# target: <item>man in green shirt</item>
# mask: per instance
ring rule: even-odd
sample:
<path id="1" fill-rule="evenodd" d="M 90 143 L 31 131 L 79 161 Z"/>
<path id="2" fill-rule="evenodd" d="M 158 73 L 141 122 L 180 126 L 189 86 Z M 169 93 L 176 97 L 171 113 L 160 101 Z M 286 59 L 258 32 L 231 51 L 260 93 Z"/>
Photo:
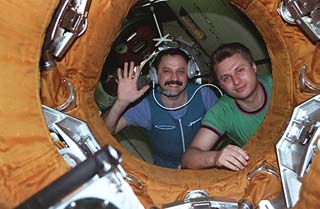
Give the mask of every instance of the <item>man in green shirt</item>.
<path id="1" fill-rule="evenodd" d="M 183 168 L 200 169 L 214 167 L 224 167 L 236 171 L 244 169 L 249 159 L 248 155 L 242 148 L 255 132 L 264 118 L 269 106 L 272 92 L 272 81 L 271 76 L 257 76 L 257 68 L 250 51 L 248 48 L 239 43 L 229 43 L 221 46 L 212 54 L 212 61 L 214 72 L 220 86 L 227 94 L 220 98 L 217 104 L 210 109 L 203 120 L 201 128 L 198 132 L 193 141 L 183 156 L 181 164 Z M 228 145 L 220 151 L 211 151 L 211 149 L 218 141 L 220 137 L 226 133 L 235 145 Z"/>

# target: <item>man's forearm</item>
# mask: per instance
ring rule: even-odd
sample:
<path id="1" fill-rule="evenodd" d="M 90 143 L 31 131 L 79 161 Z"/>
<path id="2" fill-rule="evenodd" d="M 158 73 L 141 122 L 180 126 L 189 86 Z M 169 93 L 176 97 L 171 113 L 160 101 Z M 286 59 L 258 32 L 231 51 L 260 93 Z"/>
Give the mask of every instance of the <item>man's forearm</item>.
<path id="1" fill-rule="evenodd" d="M 109 111 L 105 113 L 105 114 L 103 117 L 105 124 L 109 131 L 113 134 L 117 133 L 119 131 L 117 128 L 119 120 L 124 112 L 128 104 L 126 104 L 122 103 L 117 100 L 116 101 Z"/>
<path id="2" fill-rule="evenodd" d="M 217 160 L 215 160 L 217 152 L 211 151 L 203 151 L 199 149 L 191 147 L 185 152 L 185 153 L 182 158 L 182 166 L 183 168 L 194 169 L 203 169 L 212 167 L 216 166 L 215 161 Z"/>

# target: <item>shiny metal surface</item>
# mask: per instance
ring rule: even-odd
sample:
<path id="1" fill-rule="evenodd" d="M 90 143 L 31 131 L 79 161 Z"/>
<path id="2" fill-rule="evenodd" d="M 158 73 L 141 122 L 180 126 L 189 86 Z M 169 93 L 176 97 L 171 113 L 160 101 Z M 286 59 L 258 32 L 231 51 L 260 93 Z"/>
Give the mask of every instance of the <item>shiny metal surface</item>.
<path id="1" fill-rule="evenodd" d="M 42 52 L 40 63 L 41 70 L 50 70 L 56 66 L 56 61 L 62 58 L 71 46 L 77 37 L 81 36 L 86 30 L 87 26 L 87 18 L 91 0 L 61 0 L 57 8 L 50 24 L 48 28 L 43 47 Z"/>
<path id="2" fill-rule="evenodd" d="M 320 1 L 318 0 L 284 0 L 280 7 L 279 6 L 278 12 L 283 18 L 285 21 L 291 24 L 296 23 L 305 33 L 311 40 L 315 42 L 320 40 Z"/>
<path id="3" fill-rule="evenodd" d="M 238 209 L 238 204 L 236 201 L 232 200 L 224 199 L 220 199 L 212 197 L 210 197 L 206 191 L 202 190 L 192 190 L 187 193 L 185 198 L 182 200 L 162 205 L 164 209 L 216 209 Z"/>
<path id="4" fill-rule="evenodd" d="M 292 116 L 284 133 L 277 143 L 276 148 L 283 189 L 287 207 L 289 208 L 293 207 L 299 199 L 299 193 L 301 185 L 302 185 L 301 180 L 308 171 L 316 148 L 316 140 L 320 134 L 320 95 L 317 95 L 294 108 Z"/>
<path id="5" fill-rule="evenodd" d="M 100 149 L 100 146 L 86 123 L 80 120 L 58 111 L 52 108 L 43 105 L 42 107 L 45 118 L 53 140 L 56 145 L 59 152 L 71 167 L 75 166 L 80 162 L 86 159 L 91 156 Z"/>
<path id="6" fill-rule="evenodd" d="M 279 179 L 280 179 L 280 176 L 276 170 L 276 168 L 270 163 L 266 161 L 264 161 L 260 163 L 253 169 L 248 173 L 248 178 L 249 182 L 257 173 L 265 173 L 273 175 Z"/>

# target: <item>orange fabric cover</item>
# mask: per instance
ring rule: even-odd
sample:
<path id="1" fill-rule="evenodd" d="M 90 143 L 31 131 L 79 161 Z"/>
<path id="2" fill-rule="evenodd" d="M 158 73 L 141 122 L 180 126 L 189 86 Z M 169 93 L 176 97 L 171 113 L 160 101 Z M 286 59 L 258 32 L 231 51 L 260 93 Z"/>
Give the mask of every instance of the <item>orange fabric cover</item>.
<path id="1" fill-rule="evenodd" d="M 72 51 L 62 62 L 58 64 L 57 69 L 42 73 L 42 83 L 40 79 L 39 60 L 46 29 L 51 20 L 54 11 L 59 1 L 55 0 L 42 1 L 38 0 L 28 1 L 2 1 L 0 5 L 1 12 L 0 49 L 1 74 L 0 103 L 1 108 L 0 133 L 0 209 L 13 208 L 46 186 L 70 169 L 58 153 L 51 140 L 47 126 L 42 114 L 40 94 L 40 84 L 42 88 L 42 98 L 45 103 L 55 107 L 62 104 L 68 96 L 68 90 L 61 79 L 68 78 L 75 85 L 79 102 L 79 108 L 83 109 L 85 113 L 82 118 L 90 117 L 90 113 L 97 114 L 92 94 L 100 75 L 101 66 L 119 29 L 122 22 L 133 2 L 126 0 L 110 0 L 92 1 L 88 32 L 84 37 L 74 44 Z M 92 120 L 100 120 L 97 115 Z"/>
<path id="2" fill-rule="evenodd" d="M 269 175 L 265 173 L 257 173 L 251 180 L 247 188 L 246 188 L 244 196 L 241 198 L 253 204 L 253 208 L 256 208 L 261 200 L 272 200 L 278 197 L 281 192 L 282 189 L 281 184 L 281 180 L 278 178 L 270 174 Z"/>
<path id="3" fill-rule="evenodd" d="M 292 110 L 293 106 L 312 96 L 299 92 L 299 69 L 303 64 L 307 64 L 307 73 L 313 83 L 318 84 L 320 77 L 314 78 L 319 68 L 317 47 L 309 41 L 297 27 L 286 25 L 276 11 L 279 1 L 275 0 L 232 0 L 234 4 L 252 20 L 262 35 L 267 45 L 273 68 L 273 95 L 269 111 L 261 127 L 245 147 L 251 158 L 248 166 L 244 171 L 234 172 L 221 169 L 212 169 L 196 171 L 188 170 L 173 170 L 154 166 L 146 163 L 136 158 L 116 142 L 104 126 L 95 103 L 93 93 L 99 79 L 104 61 L 126 15 L 134 2 L 126 0 L 106 0 L 92 1 L 89 13 L 87 31 L 74 44 L 55 70 L 43 73 L 40 80 L 38 63 L 45 32 L 57 2 L 53 0 L 46 1 L 32 0 L 26 3 L 22 1 L 18 3 L 3 1 L 1 5 L 0 60 L 2 68 L 0 72 L 2 84 L 0 102 L 1 106 L 0 169 L 0 189 L 2 193 L 0 197 L 0 208 L 12 208 L 66 172 L 68 168 L 56 151 L 50 140 L 49 134 L 41 110 L 41 106 L 39 84 L 41 80 L 42 86 L 41 97 L 45 104 L 56 106 L 62 104 L 67 97 L 66 89 L 61 79 L 66 79 L 72 83 L 76 90 L 76 108 L 68 109 L 68 113 L 87 122 L 96 137 L 102 145 L 111 144 L 120 150 L 123 154 L 123 163 L 128 173 L 141 181 L 146 192 L 135 191 L 147 209 L 154 204 L 160 207 L 164 203 L 168 203 L 180 199 L 182 194 L 191 189 L 204 189 L 212 196 L 238 200 L 244 197 L 250 197 L 256 206 L 259 197 L 272 196 L 279 191 L 277 186 L 271 192 L 262 188 L 269 188 L 269 181 L 263 181 L 250 191 L 248 186 L 247 173 L 259 162 L 265 159 L 277 166 L 274 145 L 280 137 Z M 319 172 L 315 173 L 311 170 L 313 181 L 319 181 Z M 309 201 L 308 197 L 304 195 L 301 201 Z M 309 181 L 305 181 L 304 184 L 311 185 Z M 16 15 L 12 18 L 13 10 Z M 317 169 L 314 165 L 311 169 Z"/>
<path id="4" fill-rule="evenodd" d="M 2 1 L 0 5 L 1 10 L 0 51 L 0 59 L 1 65 L 0 76 L 1 80 L 0 97 L 0 177 L 0 208 L 5 209 L 14 207 L 21 202 L 47 185 L 55 179 L 66 172 L 68 168 L 56 150 L 51 141 L 47 127 L 42 114 L 41 103 L 39 95 L 40 82 L 38 63 L 45 31 L 48 23 L 52 16 L 52 12 L 56 5 L 56 1 L 49 0 L 44 3 L 41 1 L 21 1 L 17 2 L 7 1 Z"/>

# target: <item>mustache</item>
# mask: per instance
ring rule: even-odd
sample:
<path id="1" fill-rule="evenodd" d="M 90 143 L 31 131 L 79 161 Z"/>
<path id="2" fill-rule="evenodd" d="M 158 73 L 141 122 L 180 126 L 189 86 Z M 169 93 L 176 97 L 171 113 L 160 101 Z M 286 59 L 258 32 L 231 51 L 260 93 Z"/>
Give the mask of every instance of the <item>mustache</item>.
<path id="1" fill-rule="evenodd" d="M 174 84 L 182 86 L 183 83 L 181 81 L 175 80 L 171 80 L 166 82 L 165 81 L 164 85 L 169 85 Z"/>

